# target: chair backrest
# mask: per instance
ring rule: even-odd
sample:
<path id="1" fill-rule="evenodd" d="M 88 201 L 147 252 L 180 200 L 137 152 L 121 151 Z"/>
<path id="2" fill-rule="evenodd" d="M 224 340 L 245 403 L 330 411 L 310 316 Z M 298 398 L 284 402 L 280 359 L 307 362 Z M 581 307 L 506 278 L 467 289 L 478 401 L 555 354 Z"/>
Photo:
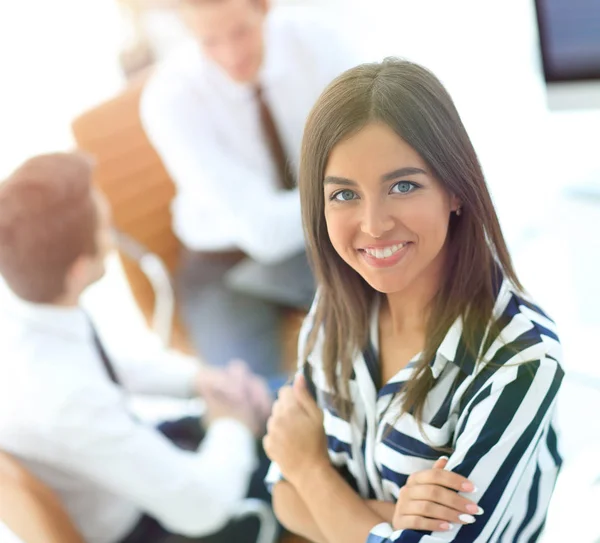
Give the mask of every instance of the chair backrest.
<path id="1" fill-rule="evenodd" d="M 24 468 L 21 464 L 8 454 L 0 452 L 0 520 L 17 536 L 25 543 L 84 543 L 83 539 L 63 508 L 55 494 L 46 486 Z"/>
<path id="2" fill-rule="evenodd" d="M 96 157 L 95 183 L 105 195 L 111 204 L 115 226 L 162 259 L 172 274 L 176 269 L 182 245 L 171 230 L 172 221 L 170 205 L 175 193 L 174 185 L 157 154 L 146 137 L 139 115 L 139 101 L 148 75 L 144 75 L 129 83 L 126 89 L 117 96 L 84 113 L 73 121 L 72 128 L 78 147 Z M 154 294 L 150 284 L 137 265 L 121 253 L 121 260 L 134 297 L 146 319 L 150 323 L 154 307 Z M 291 370 L 296 366 L 296 346 L 300 320 L 293 310 L 284 320 L 284 367 Z M 189 353 L 194 352 L 181 320 L 176 312 L 173 326 L 171 346 Z"/>
<path id="3" fill-rule="evenodd" d="M 145 135 L 139 115 L 139 103 L 147 76 L 143 75 L 134 80 L 117 96 L 85 112 L 73 121 L 72 129 L 77 146 L 96 158 L 95 184 L 104 193 L 112 207 L 113 221 L 116 228 L 126 234 L 161 258 L 171 273 L 177 268 L 181 245 L 172 230 L 170 205 L 175 193 L 175 187 L 158 156 Z M 134 297 L 143 314 L 149 323 L 154 310 L 154 294 L 150 284 L 136 263 L 120 253 L 122 264 Z M 190 352 L 189 341 L 179 318 L 175 316 L 172 345 Z"/>

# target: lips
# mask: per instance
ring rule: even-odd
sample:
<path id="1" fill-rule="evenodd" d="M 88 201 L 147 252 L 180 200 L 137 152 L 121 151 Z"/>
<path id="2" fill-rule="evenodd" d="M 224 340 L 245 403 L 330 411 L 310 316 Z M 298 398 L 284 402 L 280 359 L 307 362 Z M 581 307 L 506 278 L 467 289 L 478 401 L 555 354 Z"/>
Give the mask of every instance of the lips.
<path id="1" fill-rule="evenodd" d="M 407 242 L 402 242 L 402 243 L 391 245 L 386 247 L 378 248 L 371 247 L 363 249 L 362 250 L 369 255 L 375 258 L 379 259 L 383 259 L 388 258 L 399 251 L 409 243 Z"/>
<path id="2" fill-rule="evenodd" d="M 401 242 L 378 247 L 367 247 L 358 249 L 358 252 L 369 266 L 375 268 L 385 268 L 394 266 L 402 260 L 413 244 L 412 242 Z"/>

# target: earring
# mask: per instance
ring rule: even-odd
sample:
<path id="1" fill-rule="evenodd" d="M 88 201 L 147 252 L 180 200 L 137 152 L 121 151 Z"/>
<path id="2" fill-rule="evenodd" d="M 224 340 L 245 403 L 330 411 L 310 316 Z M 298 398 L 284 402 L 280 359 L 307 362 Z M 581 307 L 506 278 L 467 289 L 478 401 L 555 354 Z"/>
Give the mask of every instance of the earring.
<path id="1" fill-rule="evenodd" d="M 460 216 L 462 213 L 462 208 L 459 206 L 456 210 L 455 212 L 457 216 Z"/>

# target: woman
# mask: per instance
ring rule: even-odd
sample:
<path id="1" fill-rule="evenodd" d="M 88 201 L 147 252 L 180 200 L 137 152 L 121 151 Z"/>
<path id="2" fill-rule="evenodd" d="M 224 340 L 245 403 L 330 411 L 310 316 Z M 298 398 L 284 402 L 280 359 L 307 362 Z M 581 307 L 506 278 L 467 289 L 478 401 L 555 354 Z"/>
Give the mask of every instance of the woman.
<path id="1" fill-rule="evenodd" d="M 305 129 L 300 184 L 305 230 L 319 286 L 319 293 L 300 336 L 300 371 L 293 386 L 282 390 L 268 425 L 265 448 L 274 464 L 269 477 L 277 516 L 286 527 L 315 541 L 331 543 L 535 541 L 542 529 L 545 513 L 561 461 L 551 420 L 562 375 L 559 344 L 552 321 L 525 296 L 514 271 L 476 154 L 449 95 L 432 73 L 410 62 L 391 60 L 378 64 L 362 65 L 343 74 L 330 85 L 315 105 Z"/>

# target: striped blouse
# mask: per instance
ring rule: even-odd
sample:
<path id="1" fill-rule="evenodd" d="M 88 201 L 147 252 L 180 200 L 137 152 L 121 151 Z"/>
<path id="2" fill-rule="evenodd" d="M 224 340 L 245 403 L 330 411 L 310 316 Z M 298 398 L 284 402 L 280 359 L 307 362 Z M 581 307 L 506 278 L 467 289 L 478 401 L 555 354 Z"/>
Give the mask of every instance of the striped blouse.
<path id="1" fill-rule="evenodd" d="M 341 419 L 333 406 L 320 359 L 320 338 L 307 361 L 302 360 L 300 371 L 311 376 L 318 403 L 324 413 L 324 424 L 331 462 L 363 498 L 394 502 L 410 474 L 430 468 L 441 454 L 436 448 L 448 447 L 453 451 L 446 468 L 469 478 L 476 486 L 476 491 L 467 495 L 485 510 L 472 525 L 457 525 L 449 532 L 396 531 L 386 522 L 373 528 L 366 543 L 535 542 L 542 531 L 549 502 L 561 463 L 553 420 L 555 400 L 562 381 L 561 350 L 554 323 L 541 309 L 519 293 L 505 279 L 499 290 L 493 314 L 499 331 L 496 337 L 479 337 L 481 358 L 477 364 L 465 348 L 462 338 L 462 320 L 458 319 L 445 336 L 430 366 L 435 382 L 426 400 L 423 418 L 423 435 L 415 419 L 409 412 L 398 416 L 398 394 L 414 370 L 416 359 L 379 388 L 378 337 L 378 311 L 373 312 L 370 346 L 354 360 L 354 370 L 349 389 L 354 410 L 350 420 Z M 301 332 L 300 353 L 311 327 L 310 314 Z M 275 483 L 281 475 L 274 464 L 267 477 L 267 483 Z"/>

